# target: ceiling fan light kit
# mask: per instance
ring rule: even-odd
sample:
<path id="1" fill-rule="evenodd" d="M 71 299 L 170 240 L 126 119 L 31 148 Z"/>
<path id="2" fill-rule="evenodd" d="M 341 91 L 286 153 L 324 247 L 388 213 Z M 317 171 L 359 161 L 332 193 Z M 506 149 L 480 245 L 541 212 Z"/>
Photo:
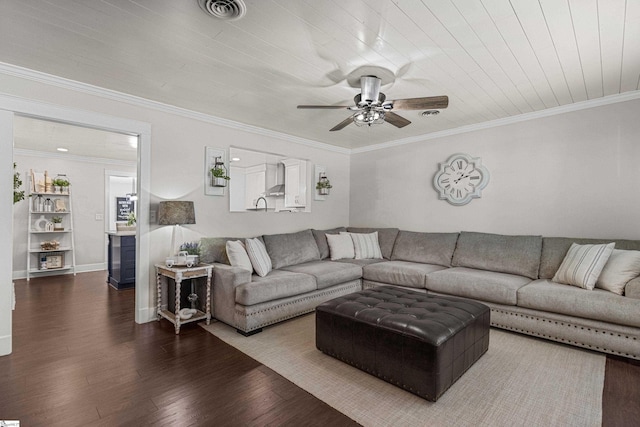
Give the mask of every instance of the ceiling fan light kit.
<path id="1" fill-rule="evenodd" d="M 374 75 L 364 75 L 360 77 L 361 93 L 354 97 L 354 105 L 349 106 L 341 105 L 330 106 L 324 105 L 298 105 L 297 109 L 345 109 L 356 112 L 329 130 L 332 131 L 341 130 L 352 122 L 359 126 L 370 126 L 374 124 L 380 124 L 387 122 L 400 129 L 412 122 L 392 112 L 392 110 L 429 110 L 422 113 L 423 116 L 439 114 L 438 109 L 448 108 L 448 96 L 442 96 L 401 99 L 387 101 L 384 93 L 380 92 L 382 80 Z"/>

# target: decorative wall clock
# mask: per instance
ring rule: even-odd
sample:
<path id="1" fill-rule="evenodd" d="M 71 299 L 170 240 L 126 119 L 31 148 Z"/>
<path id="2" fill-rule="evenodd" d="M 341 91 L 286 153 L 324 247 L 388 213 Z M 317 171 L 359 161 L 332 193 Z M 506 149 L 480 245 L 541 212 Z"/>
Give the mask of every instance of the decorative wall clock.
<path id="1" fill-rule="evenodd" d="M 435 188 L 439 193 L 439 198 L 444 199 L 453 205 L 460 206 L 467 204 L 474 198 L 481 198 L 481 191 L 485 188 L 489 181 L 489 171 L 483 166 L 480 158 L 474 158 L 466 154 L 458 153 L 449 157 L 446 161 L 439 164 L 439 170 L 435 175 L 433 179 L 433 184 Z"/>

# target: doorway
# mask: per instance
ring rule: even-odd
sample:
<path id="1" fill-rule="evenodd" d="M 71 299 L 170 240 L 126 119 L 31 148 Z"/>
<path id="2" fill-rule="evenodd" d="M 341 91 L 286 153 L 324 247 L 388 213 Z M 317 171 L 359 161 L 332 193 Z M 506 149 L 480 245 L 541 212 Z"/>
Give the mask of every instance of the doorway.
<path id="1" fill-rule="evenodd" d="M 151 304 L 150 285 L 149 240 L 149 226 L 150 150 L 151 128 L 149 123 L 95 113 L 89 111 L 73 109 L 15 97 L 0 95 L 0 140 L 8 142 L 0 144 L 0 170 L 7 178 L 13 175 L 13 128 L 16 115 L 30 117 L 75 125 L 82 127 L 114 132 L 138 137 L 137 178 L 139 214 L 138 213 L 137 263 L 136 282 L 143 285 L 136 286 L 135 297 L 136 304 L 135 319 L 136 323 L 144 323 L 154 319 L 154 308 Z M 11 353 L 12 343 L 12 320 L 11 303 L 13 299 L 12 284 L 12 276 L 13 266 L 11 245 L 7 245 L 0 253 L 0 355 Z M 0 228 L 0 232 L 11 240 L 13 235 L 13 206 L 9 204 L 0 204 L 0 217 L 8 219 Z M 11 190 L 8 180 L 0 185 L 0 196 L 9 199 Z"/>

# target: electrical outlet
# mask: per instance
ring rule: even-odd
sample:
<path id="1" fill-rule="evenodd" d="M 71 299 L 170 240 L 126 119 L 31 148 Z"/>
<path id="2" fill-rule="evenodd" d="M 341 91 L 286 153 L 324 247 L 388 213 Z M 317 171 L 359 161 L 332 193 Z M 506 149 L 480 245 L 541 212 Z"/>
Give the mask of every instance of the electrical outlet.
<path id="1" fill-rule="evenodd" d="M 157 222 L 157 211 L 155 210 L 150 210 L 149 217 L 149 223 L 151 223 L 152 224 Z"/>
<path id="2" fill-rule="evenodd" d="M 96 213 L 95 218 L 96 221 L 103 221 L 104 219 L 104 214 L 98 213 Z"/>

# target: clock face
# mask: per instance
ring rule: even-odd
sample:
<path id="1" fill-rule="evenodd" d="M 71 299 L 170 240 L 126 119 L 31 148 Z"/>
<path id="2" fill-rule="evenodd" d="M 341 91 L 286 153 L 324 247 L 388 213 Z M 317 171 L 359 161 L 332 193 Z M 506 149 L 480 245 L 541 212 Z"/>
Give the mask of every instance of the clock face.
<path id="1" fill-rule="evenodd" d="M 468 203 L 474 198 L 481 197 L 481 190 L 487 185 L 489 178 L 489 172 L 481 163 L 480 158 L 473 158 L 465 154 L 455 154 L 449 158 L 446 162 L 440 163 L 440 168 L 434 177 L 434 185 L 439 194 L 439 199 L 445 199 L 450 203 L 454 205 L 463 205 Z"/>

